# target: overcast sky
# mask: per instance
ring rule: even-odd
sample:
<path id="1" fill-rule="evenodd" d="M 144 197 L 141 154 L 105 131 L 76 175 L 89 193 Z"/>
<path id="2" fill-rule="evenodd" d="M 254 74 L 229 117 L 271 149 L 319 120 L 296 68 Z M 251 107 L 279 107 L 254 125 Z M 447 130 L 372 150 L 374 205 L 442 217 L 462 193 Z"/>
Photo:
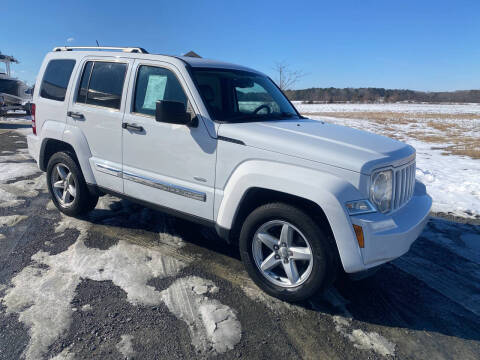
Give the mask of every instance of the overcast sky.
<path id="1" fill-rule="evenodd" d="M 204 57 L 242 64 L 264 72 L 273 77 L 274 62 L 285 61 L 295 70 L 301 70 L 306 74 L 295 88 L 318 87 L 379 87 L 430 90 L 480 89 L 480 1 L 411 1 L 407 0 L 397 1 L 258 1 L 127 1 L 4 1 L 2 9 L 0 52 L 16 56 L 22 63 L 14 67 L 15 75 L 30 82 L 34 81 L 44 55 L 56 45 L 94 45 L 97 39 L 101 45 L 142 46 L 152 53 L 182 54 L 192 49 Z"/>

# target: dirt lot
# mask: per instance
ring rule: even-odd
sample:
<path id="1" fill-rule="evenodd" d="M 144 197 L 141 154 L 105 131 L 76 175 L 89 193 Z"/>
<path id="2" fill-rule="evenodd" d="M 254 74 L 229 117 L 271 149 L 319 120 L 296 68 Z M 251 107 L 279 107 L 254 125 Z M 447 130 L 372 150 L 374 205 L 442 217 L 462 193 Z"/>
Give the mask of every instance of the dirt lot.
<path id="1" fill-rule="evenodd" d="M 357 282 L 345 281 L 309 302 L 293 305 L 270 298 L 257 289 L 246 275 L 236 250 L 228 247 L 206 229 L 112 197 L 105 197 L 87 218 L 75 219 L 62 216 L 52 205 L 46 192 L 44 178 L 26 154 L 25 137 L 17 132 L 27 126 L 20 122 L 0 122 L 0 231 L 0 359 L 16 359 L 23 356 L 29 359 L 135 358 L 139 359 L 172 358 L 241 358 L 372 359 L 376 358 L 423 359 L 479 359 L 480 349 L 480 226 L 433 219 L 407 255 L 384 267 L 371 278 Z"/>

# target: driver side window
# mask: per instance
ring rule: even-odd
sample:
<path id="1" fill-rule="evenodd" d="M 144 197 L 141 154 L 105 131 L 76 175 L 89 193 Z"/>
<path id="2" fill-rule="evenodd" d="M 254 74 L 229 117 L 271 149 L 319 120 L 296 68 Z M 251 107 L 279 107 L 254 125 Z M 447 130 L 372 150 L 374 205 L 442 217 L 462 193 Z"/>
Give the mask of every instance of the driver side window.
<path id="1" fill-rule="evenodd" d="M 237 108 L 240 113 L 251 114 L 255 110 L 262 106 L 264 106 L 258 112 L 258 114 L 269 113 L 268 108 L 270 108 L 270 112 L 279 112 L 279 108 L 277 104 L 269 93 L 261 85 L 256 82 L 255 81 L 253 86 L 247 88 L 235 87 L 235 90 L 237 102 Z"/>
<path id="2" fill-rule="evenodd" d="M 133 112 L 138 113 L 155 116 L 156 104 L 157 100 L 164 100 L 180 102 L 184 104 L 187 108 L 187 98 L 180 83 L 175 75 L 169 70 L 165 68 L 143 65 L 139 67 L 135 89 L 135 95 L 133 107 Z"/>

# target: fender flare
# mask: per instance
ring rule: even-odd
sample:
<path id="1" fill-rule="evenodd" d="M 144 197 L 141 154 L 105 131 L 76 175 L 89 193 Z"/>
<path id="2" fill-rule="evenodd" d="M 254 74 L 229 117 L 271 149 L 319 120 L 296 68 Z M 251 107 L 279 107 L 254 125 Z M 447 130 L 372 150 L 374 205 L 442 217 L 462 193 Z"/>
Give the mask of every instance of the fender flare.
<path id="1" fill-rule="evenodd" d="M 344 206 L 345 201 L 363 198 L 360 192 L 349 182 L 333 174 L 295 165 L 259 160 L 250 160 L 239 165 L 230 177 L 223 191 L 216 190 L 216 197 L 220 203 L 215 214 L 217 226 L 226 229 L 232 228 L 236 213 L 246 193 L 252 188 L 262 188 L 292 195 L 312 201 L 322 209 L 326 216 L 333 233 L 343 267 L 348 273 L 363 267 L 362 255 L 355 236 L 350 218 Z"/>
<path id="2" fill-rule="evenodd" d="M 43 123 L 39 136 L 42 140 L 39 153 L 39 166 L 42 171 L 46 171 L 46 165 L 44 160 L 45 152 L 46 147 L 49 141 L 52 140 L 63 141 L 63 134 L 66 124 L 62 122 L 54 121 L 50 121 L 48 120 Z"/>
<path id="3" fill-rule="evenodd" d="M 79 163 L 81 169 L 86 182 L 89 184 L 96 184 L 96 182 L 88 159 L 92 156 L 87 140 L 81 130 L 73 126 L 64 123 L 52 121 L 46 121 L 42 127 L 41 135 L 42 141 L 39 154 L 39 165 L 45 164 L 44 163 L 45 150 L 49 140 L 57 140 L 72 146 Z M 47 170 L 42 168 L 43 171 Z"/>

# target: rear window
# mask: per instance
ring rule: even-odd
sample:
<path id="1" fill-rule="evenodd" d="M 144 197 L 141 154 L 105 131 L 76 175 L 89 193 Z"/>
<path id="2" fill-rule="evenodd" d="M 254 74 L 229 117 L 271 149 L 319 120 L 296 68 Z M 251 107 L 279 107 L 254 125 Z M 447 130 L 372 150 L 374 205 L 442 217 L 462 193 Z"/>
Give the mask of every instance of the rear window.
<path id="1" fill-rule="evenodd" d="M 111 108 L 116 109 L 120 109 L 121 100 L 127 66 L 125 63 L 103 62 L 87 62 L 84 68 L 80 85 L 78 91 L 76 102 Z"/>
<path id="2" fill-rule="evenodd" d="M 42 81 L 40 93 L 40 97 L 58 101 L 64 101 L 67 88 L 75 64 L 75 60 L 65 59 L 58 60 L 51 60 L 47 66 Z"/>

